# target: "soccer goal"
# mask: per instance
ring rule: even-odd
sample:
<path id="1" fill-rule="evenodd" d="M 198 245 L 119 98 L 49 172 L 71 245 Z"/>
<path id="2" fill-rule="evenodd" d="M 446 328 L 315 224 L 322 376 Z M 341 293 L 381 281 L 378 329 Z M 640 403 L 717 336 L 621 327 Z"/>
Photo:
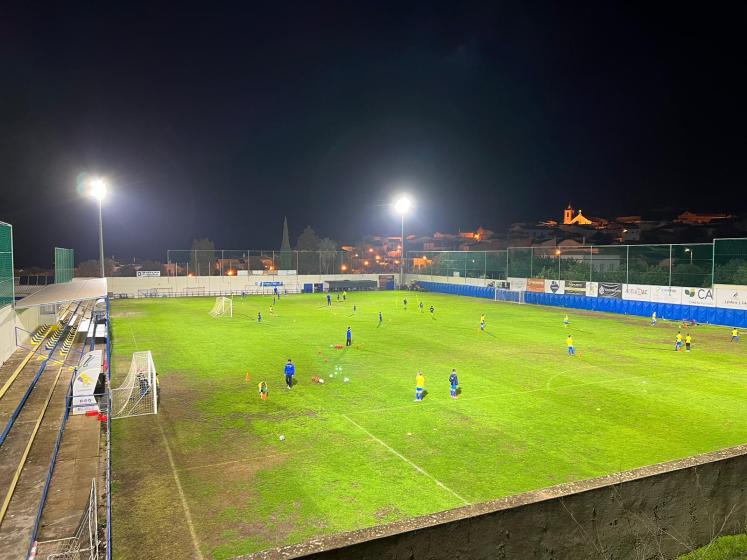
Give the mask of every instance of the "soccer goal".
<path id="1" fill-rule="evenodd" d="M 112 419 L 150 414 L 156 414 L 158 407 L 158 382 L 156 369 L 150 351 L 134 352 L 129 371 L 123 383 L 117 388 L 111 390 L 111 409 Z"/>
<path id="2" fill-rule="evenodd" d="M 516 290 L 508 290 L 499 288 L 495 288 L 495 301 L 499 301 L 523 304 L 525 303 L 525 292 Z"/>
<path id="3" fill-rule="evenodd" d="M 224 297 L 217 297 L 213 307 L 209 313 L 211 316 L 216 317 L 228 315 L 230 317 L 232 317 L 232 299 Z"/>

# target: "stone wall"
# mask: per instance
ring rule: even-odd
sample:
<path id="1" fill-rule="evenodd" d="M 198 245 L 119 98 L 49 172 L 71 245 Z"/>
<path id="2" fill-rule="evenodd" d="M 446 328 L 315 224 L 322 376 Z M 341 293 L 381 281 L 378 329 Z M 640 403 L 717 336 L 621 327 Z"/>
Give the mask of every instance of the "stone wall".
<path id="1" fill-rule="evenodd" d="M 706 544 L 716 536 L 744 532 L 747 527 L 747 444 L 738 447 L 586 481 L 562 485 L 396 523 L 323 538 L 292 546 L 274 549 L 242 557 L 246 560 L 273 560 L 302 557 L 315 560 L 418 560 L 545 559 L 549 560 L 600 559 L 668 559 Z"/>

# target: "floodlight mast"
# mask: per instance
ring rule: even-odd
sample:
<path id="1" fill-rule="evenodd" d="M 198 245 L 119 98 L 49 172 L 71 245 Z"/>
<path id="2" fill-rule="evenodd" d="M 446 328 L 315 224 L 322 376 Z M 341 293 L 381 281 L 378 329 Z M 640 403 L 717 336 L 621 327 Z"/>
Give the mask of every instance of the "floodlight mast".
<path id="1" fill-rule="evenodd" d="M 394 210 L 401 216 L 401 236 L 400 257 L 401 255 L 400 264 L 400 279 L 399 286 L 401 290 L 404 285 L 405 248 L 405 235 L 404 230 L 405 216 L 410 210 L 412 206 L 412 201 L 408 195 L 402 194 L 394 201 Z"/>
<path id="2" fill-rule="evenodd" d="M 102 206 L 103 199 L 106 197 L 107 191 L 107 182 L 102 178 L 94 178 L 89 181 L 89 194 L 98 201 L 99 219 L 99 247 L 100 269 L 100 274 L 101 278 L 105 278 L 104 254 L 103 243 L 103 229 Z"/>

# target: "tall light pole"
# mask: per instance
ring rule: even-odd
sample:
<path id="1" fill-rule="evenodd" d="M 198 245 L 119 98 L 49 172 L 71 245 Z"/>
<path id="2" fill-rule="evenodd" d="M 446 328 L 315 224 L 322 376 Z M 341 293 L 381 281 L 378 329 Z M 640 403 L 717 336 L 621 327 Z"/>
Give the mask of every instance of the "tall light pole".
<path id="1" fill-rule="evenodd" d="M 400 290 L 404 284 L 405 249 L 404 220 L 406 215 L 412 207 L 412 201 L 408 195 L 402 194 L 394 201 L 394 210 L 401 216 L 401 248 L 400 257 L 401 255 L 400 264 Z"/>
<path id="2" fill-rule="evenodd" d="M 693 253 L 691 248 L 685 248 L 684 251 L 690 254 L 690 263 L 692 266 L 693 262 Z"/>
<path id="3" fill-rule="evenodd" d="M 98 201 L 99 219 L 99 247 L 100 269 L 100 276 L 105 279 L 104 253 L 103 244 L 103 230 L 102 207 L 103 200 L 106 196 L 107 189 L 107 185 L 105 180 L 101 178 L 94 178 L 89 183 L 89 194 Z"/>

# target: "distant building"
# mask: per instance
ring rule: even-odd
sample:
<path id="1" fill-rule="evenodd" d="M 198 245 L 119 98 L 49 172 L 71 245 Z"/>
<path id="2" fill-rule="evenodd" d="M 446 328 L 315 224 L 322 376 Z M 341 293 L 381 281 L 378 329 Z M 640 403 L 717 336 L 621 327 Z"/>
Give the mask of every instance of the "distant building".
<path id="1" fill-rule="evenodd" d="M 565 225 L 591 225 L 594 223 L 582 214 L 582 210 L 579 209 L 577 216 L 573 216 L 574 211 L 570 203 L 564 212 L 563 223 Z"/>
<path id="2" fill-rule="evenodd" d="M 731 215 L 722 213 L 706 214 L 699 214 L 687 211 L 676 217 L 675 222 L 692 225 L 696 225 L 709 224 L 715 221 L 727 220 L 733 218 Z"/>

